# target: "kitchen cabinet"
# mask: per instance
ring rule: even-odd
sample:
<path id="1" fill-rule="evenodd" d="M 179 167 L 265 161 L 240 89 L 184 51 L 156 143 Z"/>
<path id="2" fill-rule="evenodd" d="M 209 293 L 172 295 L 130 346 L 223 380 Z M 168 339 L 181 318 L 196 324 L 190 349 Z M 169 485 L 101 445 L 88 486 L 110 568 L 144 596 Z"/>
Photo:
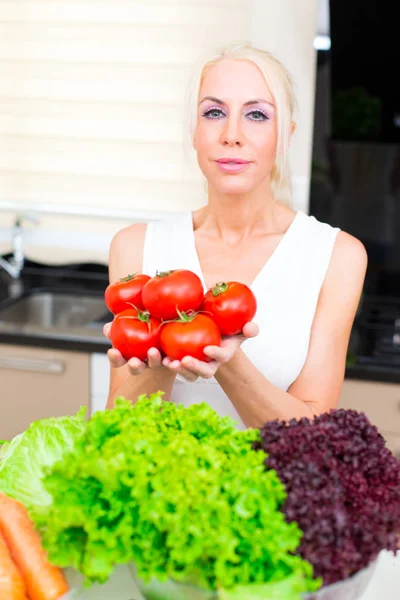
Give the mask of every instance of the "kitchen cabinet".
<path id="1" fill-rule="evenodd" d="M 400 384 L 378 382 L 358 380 L 345 379 L 342 389 L 339 404 L 339 408 L 353 409 L 360 412 L 364 412 L 372 423 L 377 426 L 381 434 L 385 437 L 388 447 L 394 454 L 400 458 Z"/>
<path id="2" fill-rule="evenodd" d="M 383 433 L 384 436 L 386 440 L 388 448 L 392 451 L 395 456 L 400 460 L 400 435 L 394 435 Z"/>
<path id="3" fill-rule="evenodd" d="M 5 344 L 0 344 L 0 372 L 1 392 L 0 415 L 0 439 L 10 439 L 27 428 L 31 422 L 39 419 L 74 414 L 83 405 L 89 408 L 90 390 L 90 353 L 20 346 Z"/>

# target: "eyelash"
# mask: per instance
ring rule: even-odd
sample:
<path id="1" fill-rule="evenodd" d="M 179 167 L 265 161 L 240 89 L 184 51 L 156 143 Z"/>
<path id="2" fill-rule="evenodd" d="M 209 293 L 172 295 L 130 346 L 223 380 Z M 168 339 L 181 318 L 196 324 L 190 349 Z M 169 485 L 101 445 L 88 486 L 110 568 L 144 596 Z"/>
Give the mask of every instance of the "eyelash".
<path id="1" fill-rule="evenodd" d="M 262 122 L 270 119 L 270 117 L 263 111 L 259 109 L 251 111 L 245 116 L 247 116 L 256 113 L 260 114 L 265 118 L 261 119 L 250 119 L 252 120 L 258 122 L 256 121 Z M 202 116 L 211 120 L 216 120 L 220 118 L 222 117 L 212 117 L 208 116 L 209 114 L 210 113 L 216 111 L 221 113 L 224 114 L 220 108 L 209 108 L 204 113 L 203 111 Z"/>

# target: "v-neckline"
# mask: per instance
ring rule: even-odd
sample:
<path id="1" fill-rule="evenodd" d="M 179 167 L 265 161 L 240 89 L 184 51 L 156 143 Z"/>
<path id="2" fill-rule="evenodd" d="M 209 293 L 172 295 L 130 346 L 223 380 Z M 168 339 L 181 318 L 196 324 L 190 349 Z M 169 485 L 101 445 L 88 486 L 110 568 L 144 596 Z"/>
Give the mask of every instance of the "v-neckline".
<path id="1" fill-rule="evenodd" d="M 284 250 L 293 231 L 297 222 L 304 211 L 298 210 L 293 218 L 286 231 L 269 257 L 265 262 L 253 280 L 249 287 L 253 292 L 259 281 L 266 271 L 270 269 L 274 262 Z M 208 287 L 206 283 L 196 245 L 196 241 L 194 233 L 193 220 L 193 214 L 190 210 L 188 213 L 190 241 L 193 252 L 198 274 L 202 282 L 204 290 L 207 291 Z"/>

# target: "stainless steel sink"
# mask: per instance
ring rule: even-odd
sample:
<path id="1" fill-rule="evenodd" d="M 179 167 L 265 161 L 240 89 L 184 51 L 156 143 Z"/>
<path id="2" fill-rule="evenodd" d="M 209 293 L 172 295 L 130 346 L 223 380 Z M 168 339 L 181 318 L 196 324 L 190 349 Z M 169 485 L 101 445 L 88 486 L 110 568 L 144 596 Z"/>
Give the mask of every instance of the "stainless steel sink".
<path id="1" fill-rule="evenodd" d="M 29 334 L 33 333 L 42 335 L 46 337 L 102 337 L 102 326 L 107 320 L 107 309 L 102 297 L 36 291 L 16 300 L 11 304 L 0 310 L 0 331 L 16 331 Z"/>

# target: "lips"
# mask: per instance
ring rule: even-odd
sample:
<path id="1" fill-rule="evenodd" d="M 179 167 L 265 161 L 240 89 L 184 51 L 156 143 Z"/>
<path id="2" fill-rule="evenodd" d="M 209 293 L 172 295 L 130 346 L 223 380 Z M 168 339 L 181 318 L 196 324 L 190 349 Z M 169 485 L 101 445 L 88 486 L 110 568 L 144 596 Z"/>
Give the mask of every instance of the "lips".
<path id="1" fill-rule="evenodd" d="M 220 158 L 222 159 L 217 159 L 216 163 L 217 162 L 221 164 L 248 164 L 250 161 L 238 158 Z"/>
<path id="2" fill-rule="evenodd" d="M 218 167 L 222 172 L 230 174 L 235 174 L 240 173 L 244 171 L 250 167 L 251 162 L 243 159 L 235 158 L 222 158 L 215 161 Z"/>

